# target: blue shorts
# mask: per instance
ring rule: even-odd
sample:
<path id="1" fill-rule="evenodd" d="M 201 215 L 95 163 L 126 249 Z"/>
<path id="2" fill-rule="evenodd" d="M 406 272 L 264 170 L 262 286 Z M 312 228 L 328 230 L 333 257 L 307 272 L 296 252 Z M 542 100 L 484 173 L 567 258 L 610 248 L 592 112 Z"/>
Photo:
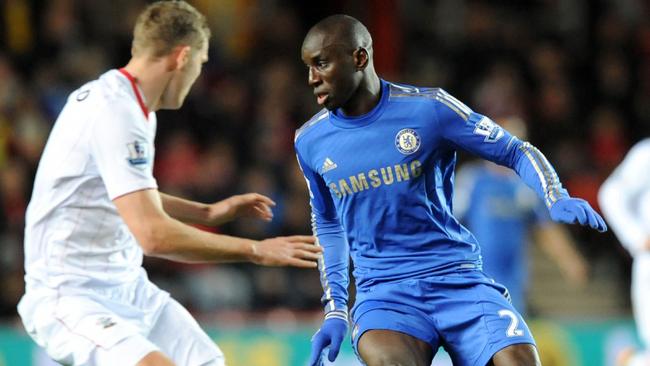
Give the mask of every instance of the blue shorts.
<path id="1" fill-rule="evenodd" d="M 515 344 L 536 344 L 525 322 L 509 301 L 507 290 L 477 270 L 461 270 L 442 276 L 433 276 L 421 279 L 404 280 L 399 282 L 375 284 L 370 289 L 357 292 L 357 299 L 352 312 L 352 339 L 353 347 L 359 359 L 358 344 L 359 338 L 368 330 L 391 330 L 407 334 L 430 344 L 435 353 L 441 345 L 449 353 L 454 365 L 469 366 L 485 366 L 495 353 L 507 346 Z"/>

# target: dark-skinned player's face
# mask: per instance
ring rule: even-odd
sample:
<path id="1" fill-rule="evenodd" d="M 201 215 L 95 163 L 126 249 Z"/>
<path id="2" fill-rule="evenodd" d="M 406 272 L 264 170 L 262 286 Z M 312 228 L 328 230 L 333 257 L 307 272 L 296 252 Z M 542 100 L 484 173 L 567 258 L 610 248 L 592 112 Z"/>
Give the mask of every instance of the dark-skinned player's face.
<path id="1" fill-rule="evenodd" d="M 308 83 L 313 88 L 318 104 L 332 110 L 346 106 L 356 91 L 362 78 L 362 74 L 355 64 L 354 49 L 317 32 L 318 33 L 308 35 L 302 45 L 302 59 L 308 69 Z"/>

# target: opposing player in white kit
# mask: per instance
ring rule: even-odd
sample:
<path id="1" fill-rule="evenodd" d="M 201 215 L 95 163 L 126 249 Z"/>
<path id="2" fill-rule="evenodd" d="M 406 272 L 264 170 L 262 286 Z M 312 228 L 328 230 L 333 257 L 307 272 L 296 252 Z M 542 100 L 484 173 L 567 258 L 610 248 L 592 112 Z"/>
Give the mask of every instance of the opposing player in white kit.
<path id="1" fill-rule="evenodd" d="M 628 153 L 624 160 L 604 183 L 599 192 L 599 202 L 604 215 L 618 238 L 633 257 L 632 280 L 632 287 L 631 291 L 634 314 L 638 332 L 645 349 L 634 354 L 630 353 L 619 358 L 620 363 L 627 366 L 650 366 L 650 137 L 636 144 Z"/>
<path id="2" fill-rule="evenodd" d="M 51 133 L 37 172 L 32 199 L 27 212 L 25 238 L 26 292 L 17 308 L 29 334 L 55 360 L 67 365 L 130 365 L 185 366 L 224 365 L 223 354 L 183 307 L 149 281 L 141 265 L 143 254 L 187 262 L 224 262 L 247 261 L 264 265 L 288 265 L 314 268 L 320 252 L 311 236 L 289 236 L 257 241 L 203 232 L 182 222 L 215 225 L 243 215 L 270 220 L 272 200 L 259 194 L 240 195 L 212 204 L 201 204 L 159 193 L 152 172 L 157 109 L 179 109 L 207 57 L 209 31 L 204 17 L 184 1 L 151 3 L 140 15 L 135 26 L 131 61 L 122 69 L 109 71 L 71 94 Z"/>

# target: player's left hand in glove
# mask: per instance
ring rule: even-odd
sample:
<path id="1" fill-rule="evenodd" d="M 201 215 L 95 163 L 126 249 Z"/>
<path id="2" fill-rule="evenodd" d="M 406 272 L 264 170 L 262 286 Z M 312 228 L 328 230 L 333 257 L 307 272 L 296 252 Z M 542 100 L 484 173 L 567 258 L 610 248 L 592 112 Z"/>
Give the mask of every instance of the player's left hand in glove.
<path id="1" fill-rule="evenodd" d="M 308 363 L 309 366 L 323 366 L 324 349 L 330 348 L 327 357 L 331 363 L 334 361 L 338 355 L 342 342 L 347 333 L 348 324 L 345 320 L 338 318 L 329 318 L 324 321 L 321 327 L 312 338 L 311 354 Z"/>
<path id="2" fill-rule="evenodd" d="M 563 198 L 555 202 L 550 208 L 550 215 L 553 220 L 559 222 L 570 224 L 578 223 L 585 226 L 588 226 L 601 232 L 607 231 L 607 226 L 601 216 L 591 207 L 587 201 L 577 198 L 567 197 L 569 198 Z"/>

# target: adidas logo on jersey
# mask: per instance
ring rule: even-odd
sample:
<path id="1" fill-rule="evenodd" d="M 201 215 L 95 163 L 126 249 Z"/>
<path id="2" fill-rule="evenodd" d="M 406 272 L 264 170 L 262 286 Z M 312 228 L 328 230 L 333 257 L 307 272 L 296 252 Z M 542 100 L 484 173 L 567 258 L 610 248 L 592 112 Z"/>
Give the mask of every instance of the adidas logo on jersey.
<path id="1" fill-rule="evenodd" d="M 336 168 L 337 168 L 337 164 L 332 161 L 329 157 L 327 157 L 324 162 L 322 168 L 322 173 L 325 173 Z"/>

